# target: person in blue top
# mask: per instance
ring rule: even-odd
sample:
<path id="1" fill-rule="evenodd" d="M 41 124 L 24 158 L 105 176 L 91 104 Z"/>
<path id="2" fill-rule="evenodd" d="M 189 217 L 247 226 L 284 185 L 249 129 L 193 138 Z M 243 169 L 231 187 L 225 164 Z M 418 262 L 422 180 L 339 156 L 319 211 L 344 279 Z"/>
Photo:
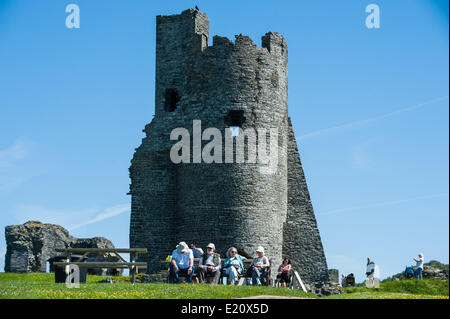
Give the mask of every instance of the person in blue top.
<path id="1" fill-rule="evenodd" d="M 368 256 L 367 260 L 366 275 L 369 280 L 370 280 L 371 284 L 373 284 L 373 280 L 375 269 L 375 264 Z"/>
<path id="2" fill-rule="evenodd" d="M 238 280 L 238 276 L 243 273 L 244 267 L 244 266 L 242 261 L 246 258 L 237 254 L 237 249 L 234 247 L 230 247 L 226 253 L 227 257 L 224 262 L 224 266 L 223 267 L 225 275 L 228 276 L 228 280 L 231 285 L 234 285 L 237 280 Z"/>
<path id="3" fill-rule="evenodd" d="M 197 246 L 193 243 L 190 244 L 190 249 L 192 250 L 194 258 L 199 258 L 197 259 L 201 258 L 204 253 L 202 249 L 197 247 L 195 247 Z"/>
<path id="4" fill-rule="evenodd" d="M 172 254 L 172 259 L 170 265 L 170 271 L 173 279 L 173 283 L 179 283 L 179 276 L 183 275 L 187 277 L 187 282 L 191 284 L 195 268 L 193 264 L 194 260 L 193 253 L 192 251 L 185 242 L 180 242 L 175 249 Z"/>

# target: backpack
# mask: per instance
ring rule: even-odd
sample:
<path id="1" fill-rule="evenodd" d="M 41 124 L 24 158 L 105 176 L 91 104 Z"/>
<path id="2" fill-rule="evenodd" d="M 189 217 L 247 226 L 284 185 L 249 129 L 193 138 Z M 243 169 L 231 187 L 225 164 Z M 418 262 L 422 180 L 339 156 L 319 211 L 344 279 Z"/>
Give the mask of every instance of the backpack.
<path id="1" fill-rule="evenodd" d="M 414 271 L 413 267 L 409 266 L 408 265 L 405 269 L 405 277 L 408 278 L 414 277 Z"/>

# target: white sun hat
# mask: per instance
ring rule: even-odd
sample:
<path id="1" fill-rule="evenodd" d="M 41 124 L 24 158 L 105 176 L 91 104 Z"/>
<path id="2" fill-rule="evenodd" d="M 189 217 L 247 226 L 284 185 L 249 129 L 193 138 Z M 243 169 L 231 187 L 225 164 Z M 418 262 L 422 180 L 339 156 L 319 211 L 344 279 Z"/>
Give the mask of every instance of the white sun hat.
<path id="1" fill-rule="evenodd" d="M 176 247 L 176 249 L 180 252 L 184 253 L 189 251 L 189 248 L 187 244 L 183 241 L 179 243 Z"/>

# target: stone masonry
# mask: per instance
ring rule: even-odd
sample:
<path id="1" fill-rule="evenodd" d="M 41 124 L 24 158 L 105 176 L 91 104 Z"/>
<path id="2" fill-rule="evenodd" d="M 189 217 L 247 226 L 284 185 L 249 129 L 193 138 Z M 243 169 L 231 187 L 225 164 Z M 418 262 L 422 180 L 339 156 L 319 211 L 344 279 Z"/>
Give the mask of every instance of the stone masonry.
<path id="1" fill-rule="evenodd" d="M 5 272 L 46 272 L 46 263 L 49 258 L 62 254 L 56 252 L 56 249 L 71 248 L 114 248 L 112 242 L 107 239 L 102 237 L 86 238 L 76 238 L 70 235 L 66 229 L 58 225 L 50 224 L 46 224 L 36 221 L 29 221 L 21 225 L 11 225 L 5 227 L 5 233 L 7 248 L 5 260 Z M 93 253 L 88 255 L 89 261 L 119 261 L 118 257 L 114 256 L 101 256 Z M 117 270 L 96 268 L 87 270 L 90 274 L 101 275 L 121 273 L 121 269 Z"/>
<path id="2" fill-rule="evenodd" d="M 148 262 L 148 273 L 159 270 L 161 260 L 171 253 L 179 241 L 192 242 L 203 248 L 210 242 L 215 243 L 217 250 L 223 255 L 230 246 L 235 246 L 242 255 L 253 258 L 257 246 L 262 245 L 276 269 L 284 256 L 290 258 L 294 267 L 306 282 L 328 281 L 328 269 L 307 186 L 291 122 L 288 116 L 288 57 L 287 44 L 282 35 L 274 32 L 266 33 L 262 38 L 262 47 L 256 46 L 248 36 L 237 35 L 235 42 L 220 36 L 213 36 L 212 46 L 209 46 L 209 20 L 204 13 L 189 8 L 178 15 L 157 16 L 155 114 L 153 119 L 144 129 L 146 136 L 135 151 L 130 168 L 131 219 L 130 226 L 130 247 L 147 247 L 150 253 L 139 258 Z M 260 169 L 265 164 L 248 162 L 248 154 L 245 162 L 215 163 L 195 162 L 192 153 L 189 162 L 173 163 L 170 158 L 170 150 L 176 142 L 170 139 L 171 130 L 178 127 L 187 128 L 193 143 L 196 133 L 193 127 L 193 120 L 201 120 L 201 129 L 216 128 L 225 136 L 229 133 L 228 127 L 278 129 L 278 160 L 275 174 L 263 174 Z M 241 138 L 248 150 L 248 139 L 240 133 L 234 140 L 236 145 Z M 202 141 L 202 147 L 208 143 L 207 139 Z"/>

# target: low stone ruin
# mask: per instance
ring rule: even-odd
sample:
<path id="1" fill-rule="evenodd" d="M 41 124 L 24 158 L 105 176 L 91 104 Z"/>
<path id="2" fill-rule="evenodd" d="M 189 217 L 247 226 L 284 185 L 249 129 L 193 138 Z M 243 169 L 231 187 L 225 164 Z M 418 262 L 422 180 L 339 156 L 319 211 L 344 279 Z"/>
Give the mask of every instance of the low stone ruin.
<path id="1" fill-rule="evenodd" d="M 72 248 L 115 248 L 111 241 L 103 237 L 85 238 L 76 238 L 70 235 L 66 229 L 58 225 L 50 224 L 44 224 L 38 221 L 29 221 L 21 225 L 11 225 L 5 227 L 5 233 L 7 248 L 5 259 L 5 272 L 16 272 L 20 273 L 31 272 L 46 272 L 46 266 L 47 260 L 60 254 L 55 249 Z M 101 275 L 114 275 L 121 274 L 122 269 L 104 269 L 97 268 L 88 270 L 88 274 Z M 94 253 L 88 254 L 89 261 L 119 261 L 118 256 L 107 255 L 105 257 Z"/>
<path id="2" fill-rule="evenodd" d="M 424 265 L 423 274 L 422 272 L 423 278 L 424 279 L 429 279 L 448 280 L 449 278 L 449 273 L 448 264 L 446 269 L 441 269 L 430 266 Z"/>

